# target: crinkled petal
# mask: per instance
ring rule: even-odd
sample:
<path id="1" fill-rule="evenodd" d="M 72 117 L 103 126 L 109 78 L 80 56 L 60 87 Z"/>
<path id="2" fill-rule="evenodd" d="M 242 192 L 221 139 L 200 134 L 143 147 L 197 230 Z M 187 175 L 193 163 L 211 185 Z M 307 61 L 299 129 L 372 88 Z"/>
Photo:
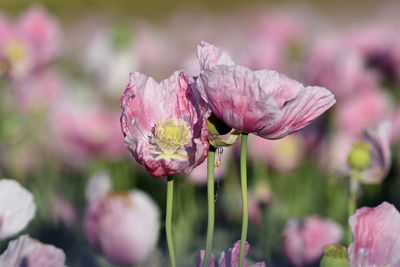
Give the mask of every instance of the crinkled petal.
<path id="1" fill-rule="evenodd" d="M 269 139 L 278 139 L 296 131 L 300 130 L 309 124 L 313 120 L 319 116 L 332 106 L 334 105 L 336 101 L 333 94 L 325 88 L 316 86 L 309 86 L 302 89 L 297 97 L 293 100 L 287 103 L 282 109 L 282 113 L 279 119 L 271 126 L 267 126 L 263 129 L 256 133 L 260 136 Z"/>
<path id="2" fill-rule="evenodd" d="M 266 82 L 258 78 L 262 75 L 243 67 L 239 66 L 217 66 L 201 73 L 197 83 L 198 87 L 203 89 L 208 103 L 212 111 L 215 115 L 229 126 L 237 130 L 250 133 L 259 131 L 267 126 L 271 127 L 279 117 L 280 111 L 276 101 L 267 93 L 269 92 L 260 86 Z M 266 71 L 264 72 L 273 75 L 277 73 Z"/>
<path id="3" fill-rule="evenodd" d="M 353 241 L 348 250 L 352 267 L 396 266 L 396 267 L 400 266 L 400 215 L 394 206 L 386 202 L 374 208 L 368 208 L 366 207 L 358 209 L 354 215 L 350 217 L 349 221 L 353 236 Z"/>
<path id="4" fill-rule="evenodd" d="M 36 205 L 32 194 L 20 185 L 17 181 L 9 179 L 1 179 L 0 182 L 0 240 L 11 236 L 19 232 L 26 227 L 29 222 L 33 217 L 35 213 L 36 209 Z"/>
<path id="5" fill-rule="evenodd" d="M 43 267 L 66 267 L 65 263 L 66 257 L 63 251 L 51 245 L 47 245 L 29 237 L 28 235 L 23 235 L 17 239 L 10 242 L 7 249 L 0 257 L 0 266 L 16 266 Z"/>

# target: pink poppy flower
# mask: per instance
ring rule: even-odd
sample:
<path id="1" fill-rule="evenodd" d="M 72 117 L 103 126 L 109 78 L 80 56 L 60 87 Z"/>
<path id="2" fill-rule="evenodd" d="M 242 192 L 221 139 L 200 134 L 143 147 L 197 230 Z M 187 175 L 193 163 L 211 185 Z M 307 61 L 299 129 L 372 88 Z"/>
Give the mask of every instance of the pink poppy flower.
<path id="1" fill-rule="evenodd" d="M 283 246 L 284 253 L 293 264 L 297 266 L 301 266 L 315 262 L 323 255 L 323 248 L 325 245 L 338 243 L 340 241 L 342 234 L 342 229 L 338 224 L 332 221 L 319 218 L 314 215 L 303 220 L 291 220 L 287 225 L 284 233 Z"/>
<path id="2" fill-rule="evenodd" d="M 33 71 L 41 68 L 55 58 L 59 52 L 59 45 L 60 41 L 58 25 L 55 21 L 47 12 L 40 8 L 36 7 L 29 10 L 17 21 L 13 22 L 4 17 L 0 17 L 0 57 L 9 67 L 10 76 L 17 80 L 25 77 Z"/>
<path id="3" fill-rule="evenodd" d="M 208 130 L 205 122 L 210 113 L 205 104 L 190 85 L 191 79 L 187 77 L 181 71 L 177 71 L 169 78 L 159 83 L 151 78 L 139 73 L 131 73 L 130 81 L 124 94 L 121 99 L 122 114 L 121 119 L 121 124 L 126 146 L 134 158 L 141 164 L 155 177 L 160 177 L 182 173 L 187 173 L 204 161 L 207 155 L 209 145 L 207 140 Z"/>
<path id="4" fill-rule="evenodd" d="M 48 71 L 44 71 L 37 74 L 24 79 L 15 83 L 14 84 L 17 103 L 21 111 L 43 111 L 48 109 L 58 104 L 63 87 L 62 82 L 58 74 L 53 72 Z"/>
<path id="5" fill-rule="evenodd" d="M 237 241 L 234 245 L 234 247 L 226 250 L 222 252 L 218 261 L 218 267 L 238 267 L 239 265 L 240 245 L 240 241 Z M 244 267 L 266 267 L 266 264 L 263 262 L 259 262 L 252 265 L 245 258 Z M 202 266 L 204 259 L 204 251 L 200 251 L 200 257 L 197 266 Z M 211 260 L 208 267 L 214 267 L 215 265 L 214 259 L 214 255 L 211 255 Z M 245 254 L 245 256 L 247 256 L 250 246 L 246 241 Z"/>
<path id="6" fill-rule="evenodd" d="M 374 208 L 368 208 L 366 207 L 358 209 L 354 215 L 349 220 L 353 235 L 353 241 L 348 250 L 352 267 L 364 267 L 387 266 L 400 266 L 400 215 L 394 206 L 386 202 Z"/>
<path id="7" fill-rule="evenodd" d="M 252 71 L 240 65 L 235 65 L 230 57 L 220 49 L 202 41 L 198 48 L 198 57 L 202 71 L 197 81 L 197 85 L 203 98 L 207 101 L 213 113 L 230 127 L 243 132 L 256 134 L 267 139 L 279 139 L 303 128 L 328 109 L 335 103 L 334 96 L 325 88 L 314 86 L 305 87 L 300 83 L 278 72 L 267 70 Z"/>
<path id="8" fill-rule="evenodd" d="M 370 65 L 379 70 L 381 74 L 382 74 L 388 78 L 400 78 L 400 38 L 397 33 L 398 29 L 398 25 L 393 23 L 384 23 L 380 22 L 369 26 L 355 29 L 354 31 L 349 34 L 349 44 L 359 51 Z"/>
<path id="9" fill-rule="evenodd" d="M 4 239 L 9 237 L 19 232 L 24 229 L 34 216 L 36 209 L 36 205 L 32 194 L 20 185 L 17 181 L 9 179 L 1 179 L 0 182 L 0 239 Z"/>
<path id="10" fill-rule="evenodd" d="M 35 7 L 28 10 L 21 18 L 18 24 L 19 31 L 20 31 L 22 36 L 32 45 L 34 52 L 35 61 L 37 65 L 41 65 L 46 64 L 58 56 L 59 52 L 60 44 L 60 32 L 59 27 L 55 19 L 42 8 L 38 7 Z"/>
<path id="11" fill-rule="evenodd" d="M 267 163 L 268 166 L 279 171 L 284 172 L 288 172 L 292 171 L 297 168 L 302 161 L 306 149 L 305 142 L 300 135 L 290 135 L 283 139 L 277 140 L 266 140 L 256 136 L 249 136 L 249 156 L 254 159 Z"/>
<path id="12" fill-rule="evenodd" d="M 378 87 L 379 82 L 378 75 L 374 72 L 366 68 L 366 61 L 358 51 L 354 49 L 342 38 L 335 35 L 328 35 L 317 39 L 313 45 L 310 54 L 307 59 L 304 67 L 307 82 L 329 88 L 340 101 L 354 94 L 360 95 L 362 93 Z"/>
<path id="13" fill-rule="evenodd" d="M 360 136 L 365 129 L 375 125 L 381 121 L 389 117 L 392 112 L 390 98 L 379 89 L 365 91 L 361 94 L 355 94 L 351 96 L 339 103 L 336 112 L 338 126 L 347 134 L 355 136 Z"/>
<path id="14" fill-rule="evenodd" d="M 239 58 L 241 58 L 240 63 L 254 69 L 268 69 L 281 70 L 286 64 L 289 49 L 295 42 L 299 40 L 304 30 L 304 25 L 301 21 L 287 14 L 276 12 L 264 12 L 260 17 L 255 19 L 256 23 L 250 30 L 250 35 L 247 37 L 249 41 L 247 47 Z"/>
<path id="15" fill-rule="evenodd" d="M 158 239 L 160 225 L 159 218 L 160 216 L 158 207 L 150 197 L 144 192 L 138 190 L 134 190 L 125 194 L 120 194 L 110 193 L 103 197 L 95 198 L 89 205 L 86 214 L 84 223 L 86 236 L 93 249 L 101 253 L 108 259 L 113 262 L 120 264 L 136 264 L 143 263 L 148 257 L 155 247 Z"/>
<path id="16" fill-rule="evenodd" d="M 27 235 L 23 235 L 17 239 L 10 242 L 7 249 L 5 251 L 0 257 L 0 266 L 18 266 L 41 267 L 66 267 L 65 263 L 66 257 L 62 250 L 51 245 L 44 244 L 39 241 L 32 238 Z"/>
<path id="17" fill-rule="evenodd" d="M 82 106 L 70 103 L 64 105 L 60 105 L 55 111 L 51 119 L 52 129 L 56 138 L 58 149 L 65 158 L 68 163 L 74 166 L 80 166 L 91 157 L 99 156 L 114 160 L 122 158 L 128 155 L 124 146 L 120 130 L 119 123 L 118 114 L 113 111 L 106 109 L 96 105 L 90 105 Z"/>

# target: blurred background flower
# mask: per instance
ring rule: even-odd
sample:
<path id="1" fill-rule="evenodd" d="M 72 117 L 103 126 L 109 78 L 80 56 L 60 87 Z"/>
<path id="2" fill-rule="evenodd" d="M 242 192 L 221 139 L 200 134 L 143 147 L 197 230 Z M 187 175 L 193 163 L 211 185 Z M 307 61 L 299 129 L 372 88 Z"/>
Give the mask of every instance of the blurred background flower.
<path id="1" fill-rule="evenodd" d="M 274 141 L 250 135 L 248 172 L 250 213 L 249 242 L 252 246 L 248 256 L 253 262 L 264 262 L 269 266 L 318 266 L 323 244 L 334 243 L 345 245 L 341 229 L 348 228 L 347 193 L 349 169 L 348 158 L 354 143 L 365 142 L 370 146 L 371 165 L 362 171 L 365 182 L 359 184 L 357 198 L 358 206 L 380 207 L 373 210 L 359 209 L 352 219 L 353 229 L 366 222 L 378 232 L 382 229 L 376 222 L 383 214 L 380 204 L 385 201 L 399 209 L 400 74 L 399 2 L 392 0 L 317 1 L 313 0 L 293 1 L 287 0 L 271 3 L 259 0 L 217 1 L 140 1 L 38 0 L 34 6 L 29 0 L 0 1 L 0 177 L 12 177 L 33 194 L 36 205 L 34 210 L 30 194 L 19 196 L 17 189 L 8 189 L 0 194 L 0 200 L 16 200 L 26 218 L 18 224 L 9 222 L 17 214 L 8 212 L 10 205 L 0 203 L 4 212 L 0 214 L 0 233 L 4 233 L 0 248 L 0 263 L 14 255 L 16 249 L 35 251 L 41 255 L 41 244 L 24 235 L 12 242 L 7 238 L 22 231 L 49 245 L 59 265 L 98 267 L 122 266 L 126 263 L 138 266 L 167 266 L 166 242 L 161 221 L 165 204 L 165 183 L 151 178 L 145 169 L 131 159 L 125 146 L 120 124 L 120 98 L 129 82 L 129 72 L 142 72 L 160 82 L 179 68 L 189 75 L 199 75 L 201 69 L 196 57 L 196 46 L 203 40 L 214 44 L 228 53 L 237 63 L 253 70 L 266 69 L 277 70 L 306 85 L 325 87 L 334 93 L 337 102 L 334 107 L 299 133 Z M 207 222 L 206 191 L 206 170 L 204 162 L 187 175 L 181 175 L 175 179 L 174 238 L 179 266 L 194 266 L 204 243 Z M 216 258 L 239 239 L 241 214 L 238 151 L 235 147 L 223 150 L 216 160 L 217 179 L 215 184 L 216 220 L 213 252 Z M 363 238 L 373 236 L 364 231 L 362 236 L 354 229 L 354 242 L 349 251 L 356 262 L 365 261 L 359 250 L 382 254 L 380 248 L 397 245 L 394 240 L 375 238 L 377 246 L 365 247 Z M 388 121 L 391 126 L 384 135 L 379 129 L 382 121 Z M 373 254 L 373 264 L 398 264 L 397 260 L 376 262 Z M 155 108 L 161 104 L 160 96 L 150 99 Z"/>

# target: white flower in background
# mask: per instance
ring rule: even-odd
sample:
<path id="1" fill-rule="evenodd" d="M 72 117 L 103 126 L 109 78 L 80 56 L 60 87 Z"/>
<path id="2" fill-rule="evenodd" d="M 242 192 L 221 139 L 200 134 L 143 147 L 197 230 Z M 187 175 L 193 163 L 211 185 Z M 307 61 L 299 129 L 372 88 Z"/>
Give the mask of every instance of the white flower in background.
<path id="1" fill-rule="evenodd" d="M 0 182 L 0 239 L 4 239 L 9 237 L 19 232 L 26 227 L 29 222 L 34 216 L 36 209 L 36 205 L 32 194 L 20 185 L 17 181 L 9 179 L 1 179 Z M 1 266 L 7 266 L 5 265 L 0 265 Z"/>

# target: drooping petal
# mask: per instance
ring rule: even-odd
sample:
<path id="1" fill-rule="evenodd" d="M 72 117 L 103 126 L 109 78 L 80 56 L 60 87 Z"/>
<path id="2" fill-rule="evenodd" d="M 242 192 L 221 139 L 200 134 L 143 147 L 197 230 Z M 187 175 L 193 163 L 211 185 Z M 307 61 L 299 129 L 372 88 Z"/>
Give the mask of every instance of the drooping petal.
<path id="1" fill-rule="evenodd" d="M 0 266 L 17 266 L 40 267 L 66 267 L 65 263 L 66 257 L 63 251 L 51 245 L 44 244 L 35 239 L 31 238 L 27 235 L 23 235 L 17 239 L 10 242 L 7 249 L 0 257 Z"/>
<path id="2" fill-rule="evenodd" d="M 325 88 L 316 86 L 303 87 L 299 94 L 294 100 L 289 102 L 283 107 L 281 116 L 272 127 L 266 127 L 257 133 L 259 136 L 269 139 L 279 139 L 289 134 L 300 130 L 306 126 L 336 103 L 335 99 L 333 94 Z"/>
<path id="3" fill-rule="evenodd" d="M 35 213 L 36 209 L 36 205 L 34 202 L 33 195 L 14 180 L 8 179 L 1 179 L 0 182 L 0 240 L 11 236 L 19 232 L 26 227 L 29 222 L 33 217 Z"/>
<path id="4" fill-rule="evenodd" d="M 322 87 L 305 87 L 300 83 L 278 72 L 268 70 L 252 71 L 244 67 L 235 64 L 230 61 L 224 65 L 219 58 L 226 58 L 225 52 L 208 44 L 201 50 L 199 58 L 200 64 L 205 67 L 197 80 L 197 87 L 201 95 L 208 104 L 215 115 L 230 127 L 242 132 L 253 133 L 268 139 L 279 139 L 306 126 L 314 119 L 331 107 L 335 102 L 334 96 L 326 89 Z M 205 63 L 209 57 L 216 60 L 217 65 Z"/>
<path id="5" fill-rule="evenodd" d="M 374 208 L 368 208 L 366 207 L 358 209 L 354 215 L 349 220 L 353 235 L 353 241 L 348 250 L 352 267 L 396 266 L 400 266 L 400 215 L 394 206 L 386 202 Z"/>

